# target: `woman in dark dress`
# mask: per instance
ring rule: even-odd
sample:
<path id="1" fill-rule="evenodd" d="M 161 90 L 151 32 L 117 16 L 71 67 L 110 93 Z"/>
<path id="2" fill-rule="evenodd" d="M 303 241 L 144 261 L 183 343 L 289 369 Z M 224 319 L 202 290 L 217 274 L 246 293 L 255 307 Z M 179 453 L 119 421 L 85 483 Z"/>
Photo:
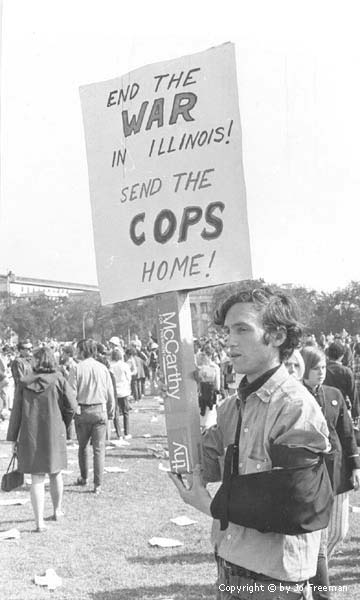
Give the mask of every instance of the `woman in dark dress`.
<path id="1" fill-rule="evenodd" d="M 303 382 L 315 398 L 323 412 L 328 426 L 331 451 L 326 458 L 326 462 L 334 493 L 334 502 L 328 528 L 322 531 L 321 541 L 316 575 L 312 583 L 325 589 L 313 591 L 315 600 L 327 600 L 330 596 L 328 590 L 329 583 L 328 568 L 328 559 L 336 544 L 344 538 L 348 529 L 348 515 L 349 511 L 348 490 L 359 488 L 360 480 L 360 458 L 354 435 L 351 417 L 348 412 L 344 398 L 340 390 L 323 384 L 326 374 L 326 361 L 324 353 L 316 347 L 305 347 L 301 353 L 304 360 L 305 368 Z"/>
<path id="2" fill-rule="evenodd" d="M 53 507 L 52 519 L 56 520 L 62 515 L 61 508 L 63 492 L 63 484 L 61 470 L 66 468 L 67 464 L 66 447 L 66 427 L 70 424 L 77 406 L 74 393 L 61 373 L 56 371 L 56 363 L 53 353 L 49 348 L 41 347 L 33 353 L 33 373 L 25 377 L 18 387 L 15 397 L 7 434 L 7 440 L 16 443 L 17 449 L 19 470 L 24 473 L 30 473 L 32 480 L 30 493 L 36 524 L 36 532 L 45 530 L 44 518 L 45 475 L 49 473 L 50 483 L 50 491 Z"/>

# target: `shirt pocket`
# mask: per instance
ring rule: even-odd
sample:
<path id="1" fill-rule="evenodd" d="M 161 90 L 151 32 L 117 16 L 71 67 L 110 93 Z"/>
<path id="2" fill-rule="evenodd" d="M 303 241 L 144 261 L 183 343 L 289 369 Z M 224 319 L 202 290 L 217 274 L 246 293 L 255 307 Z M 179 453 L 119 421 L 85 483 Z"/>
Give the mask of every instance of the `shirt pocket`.
<path id="1" fill-rule="evenodd" d="M 267 458 L 259 458 L 252 456 L 248 456 L 245 462 L 245 474 L 260 472 L 268 471 L 272 469 L 271 461 Z"/>

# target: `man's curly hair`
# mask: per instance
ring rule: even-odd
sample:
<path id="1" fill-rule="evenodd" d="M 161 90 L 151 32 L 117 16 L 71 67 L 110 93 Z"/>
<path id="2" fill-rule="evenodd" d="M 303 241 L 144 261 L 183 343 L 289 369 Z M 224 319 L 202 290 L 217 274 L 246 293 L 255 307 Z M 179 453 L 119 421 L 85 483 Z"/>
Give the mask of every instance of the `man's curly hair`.
<path id="1" fill-rule="evenodd" d="M 250 280 L 242 284 L 239 290 L 224 301 L 215 314 L 214 320 L 217 325 L 224 326 L 226 315 L 229 310 L 234 304 L 241 303 L 252 303 L 255 309 L 261 313 L 262 319 L 262 324 L 267 334 L 272 333 L 282 329 L 286 332 L 286 338 L 279 348 L 280 352 L 280 360 L 284 361 L 291 355 L 294 349 L 299 348 L 302 334 L 302 326 L 299 320 L 299 310 L 295 299 L 279 289 L 268 286 L 262 286 L 260 287 Z"/>

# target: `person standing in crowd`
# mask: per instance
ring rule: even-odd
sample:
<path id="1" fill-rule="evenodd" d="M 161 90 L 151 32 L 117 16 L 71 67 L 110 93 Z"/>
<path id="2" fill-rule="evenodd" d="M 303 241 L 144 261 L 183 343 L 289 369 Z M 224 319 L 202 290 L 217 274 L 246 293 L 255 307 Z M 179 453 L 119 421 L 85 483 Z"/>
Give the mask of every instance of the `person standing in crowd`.
<path id="1" fill-rule="evenodd" d="M 118 336 L 112 336 L 109 341 L 109 346 L 111 351 L 112 350 L 116 348 L 122 348 L 122 342 Z"/>
<path id="2" fill-rule="evenodd" d="M 225 448 L 234 441 L 237 424 L 241 415 L 239 447 L 239 474 L 267 471 L 272 468 L 271 443 L 286 449 L 293 448 L 320 454 L 329 450 L 328 431 L 326 422 L 316 401 L 304 386 L 288 373 L 283 363 L 299 344 L 301 335 L 295 302 L 287 295 L 267 287 L 255 288 L 252 282 L 246 282 L 238 293 L 228 298 L 217 313 L 216 323 L 225 327 L 231 359 L 237 372 L 245 375 L 239 387 L 239 398 L 228 398 L 218 409 L 217 426 L 206 430 L 202 438 L 203 455 L 202 474 L 196 468 L 187 489 L 175 474 L 169 475 L 185 501 L 210 516 L 211 498 L 203 483 L 221 480 L 219 459 L 224 456 Z M 236 587 L 240 580 L 244 590 L 247 584 L 252 586 L 254 600 L 275 600 L 309 598 L 307 580 L 315 574 L 320 540 L 320 531 L 295 536 L 269 532 L 265 533 L 230 522 L 224 531 L 220 531 L 219 522 L 215 520 L 212 534 L 218 565 L 218 600 L 248 599 L 248 592 L 238 593 Z M 236 586 L 232 593 L 229 586 Z"/>
<path id="3" fill-rule="evenodd" d="M 220 391 L 221 384 L 220 369 L 213 359 L 213 349 L 211 344 L 207 343 L 198 359 L 196 374 L 196 378 L 198 383 L 198 399 L 200 411 L 200 424 L 203 429 L 216 424 L 216 408 L 217 398 Z"/>
<path id="4" fill-rule="evenodd" d="M 141 395 L 139 387 L 139 381 L 138 374 L 137 363 L 135 359 L 136 353 L 136 349 L 133 347 L 126 349 L 126 361 L 129 366 L 131 374 L 131 390 L 132 396 L 135 402 L 139 401 Z"/>
<path id="5" fill-rule="evenodd" d="M 67 344 L 62 347 L 61 354 L 59 361 L 59 369 L 63 374 L 66 379 L 68 379 L 71 370 L 76 364 L 74 357 L 74 348 L 72 344 Z"/>
<path id="6" fill-rule="evenodd" d="M 354 379 L 352 371 L 349 367 L 343 366 L 342 361 L 344 354 L 344 347 L 338 340 L 329 345 L 327 352 L 327 358 L 326 375 L 324 383 L 325 385 L 339 389 L 342 393 L 348 407 L 351 411 L 353 418 L 359 417 L 359 408 L 354 405 Z"/>
<path id="7" fill-rule="evenodd" d="M 23 378 L 32 373 L 32 367 L 31 363 L 32 355 L 32 345 L 29 340 L 25 340 L 18 343 L 17 348 L 20 355 L 14 359 L 11 364 L 11 370 L 13 378 L 16 392 L 16 388 Z"/>
<path id="8" fill-rule="evenodd" d="M 143 350 L 141 350 L 141 344 L 135 341 L 131 343 L 131 348 L 136 367 L 136 380 L 135 387 L 136 385 L 137 395 L 139 400 L 144 396 L 145 392 L 145 380 L 147 369 L 147 357 Z"/>
<path id="9" fill-rule="evenodd" d="M 358 423 L 360 419 L 360 344 L 358 341 L 354 346 L 353 359 L 352 368 L 354 380 L 354 404 L 353 402 L 354 408 L 352 414 L 354 421 Z"/>
<path id="10" fill-rule="evenodd" d="M 110 363 L 108 359 L 107 350 L 105 345 L 101 343 L 97 343 L 96 360 L 104 365 L 108 369 L 112 383 L 114 395 L 115 404 L 114 409 L 113 421 L 116 432 L 118 435 L 118 430 L 119 412 L 118 407 L 116 401 L 116 385 L 115 378 L 110 368 Z M 107 419 L 107 424 L 106 441 L 111 442 L 112 429 L 111 424 L 111 420 Z"/>
<path id="11" fill-rule="evenodd" d="M 71 421 L 77 407 L 74 393 L 61 373 L 56 371 L 56 363 L 54 355 L 48 347 L 38 348 L 34 353 L 34 363 L 33 372 L 29 375 L 24 376 L 17 386 L 6 439 L 15 443 L 18 459 L 18 467 L 21 472 L 31 474 L 32 480 L 30 494 L 36 525 L 36 532 L 41 532 L 46 528 L 44 524 L 45 474 L 49 474 L 50 482 L 50 493 L 53 506 L 52 520 L 58 520 L 62 515 L 63 484 L 61 470 L 67 468 L 66 443 L 66 428 Z"/>
<path id="12" fill-rule="evenodd" d="M 151 341 L 151 343 L 149 346 L 149 372 L 151 388 L 151 395 L 155 395 L 156 391 L 157 391 L 158 377 L 159 357 L 158 359 L 158 343 Z"/>
<path id="13" fill-rule="evenodd" d="M 328 527 L 322 531 L 316 576 L 312 580 L 315 587 L 314 600 L 326 600 L 330 599 L 329 585 L 328 560 L 336 545 L 345 538 L 349 527 L 349 502 L 348 491 L 354 488 L 358 490 L 360 483 L 360 457 L 354 436 L 352 423 L 342 393 L 337 388 L 324 385 L 326 370 L 326 361 L 324 353 L 319 349 L 306 347 L 302 351 L 305 366 L 304 377 L 304 383 L 318 403 L 325 417 L 330 432 L 331 453 L 325 458 L 335 497 L 330 520 Z"/>
<path id="14" fill-rule="evenodd" d="M 119 412 L 123 415 L 123 421 L 124 439 L 127 440 L 131 438 L 131 435 L 129 429 L 129 412 L 130 408 L 129 403 L 129 397 L 131 393 L 131 374 L 129 365 L 124 360 L 124 354 L 118 347 L 112 351 L 111 357 L 110 368 L 114 376 L 116 389 L 116 400 Z M 119 424 L 117 421 L 117 429 L 118 437 L 121 438 L 121 429 Z"/>
<path id="15" fill-rule="evenodd" d="M 298 381 L 302 381 L 305 369 L 304 361 L 300 352 L 298 349 L 295 349 L 290 356 L 286 359 L 285 363 L 284 363 L 289 373 L 295 377 Z"/>
<path id="16" fill-rule="evenodd" d="M 89 443 L 92 442 L 94 475 L 94 494 L 100 494 L 102 485 L 105 459 L 105 444 L 107 425 L 107 419 L 113 419 L 115 401 L 112 381 L 107 367 L 103 364 L 96 360 L 97 352 L 97 343 L 91 339 L 79 341 L 77 345 L 79 362 L 70 373 L 69 382 L 75 392 L 78 404 L 78 410 L 75 416 L 75 425 L 79 448 L 78 453 L 80 476 L 77 481 L 77 485 L 88 485 L 88 465 Z"/>
<path id="17" fill-rule="evenodd" d="M 59 370 L 64 376 L 68 381 L 71 370 L 75 367 L 76 363 L 74 356 L 74 348 L 72 344 L 67 344 L 62 347 L 62 351 L 59 362 Z M 74 422 L 73 418 L 67 427 L 67 439 L 69 444 L 75 443 L 74 442 L 76 435 Z"/>
<path id="18" fill-rule="evenodd" d="M 342 359 L 342 365 L 351 368 L 353 355 L 351 345 L 351 336 L 349 336 L 346 331 L 344 335 L 340 337 L 339 337 L 338 341 L 343 345 L 344 349 L 344 353 Z"/>

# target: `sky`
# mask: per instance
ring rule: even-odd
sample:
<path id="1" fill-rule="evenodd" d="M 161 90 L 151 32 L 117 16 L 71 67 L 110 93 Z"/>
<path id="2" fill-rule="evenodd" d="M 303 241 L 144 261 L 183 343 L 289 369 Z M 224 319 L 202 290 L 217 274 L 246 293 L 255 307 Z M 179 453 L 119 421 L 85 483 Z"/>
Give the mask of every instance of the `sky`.
<path id="1" fill-rule="evenodd" d="M 359 12 L 356 2 L 290 1 L 261 0 L 209 2 L 183 0 L 179 3 L 156 0 L 152 2 L 101 0 L 3 0 L 1 75 L 1 178 L 0 215 L 0 274 L 11 270 L 18 275 L 97 284 L 84 134 L 78 86 L 117 77 L 144 65 L 202 51 L 227 41 L 235 42 L 240 114 L 243 136 L 243 159 L 246 185 L 253 275 L 271 282 L 300 284 L 310 288 L 332 290 L 360 278 L 359 234 L 360 166 L 359 156 L 360 124 L 360 38 L 358 34 Z"/>

